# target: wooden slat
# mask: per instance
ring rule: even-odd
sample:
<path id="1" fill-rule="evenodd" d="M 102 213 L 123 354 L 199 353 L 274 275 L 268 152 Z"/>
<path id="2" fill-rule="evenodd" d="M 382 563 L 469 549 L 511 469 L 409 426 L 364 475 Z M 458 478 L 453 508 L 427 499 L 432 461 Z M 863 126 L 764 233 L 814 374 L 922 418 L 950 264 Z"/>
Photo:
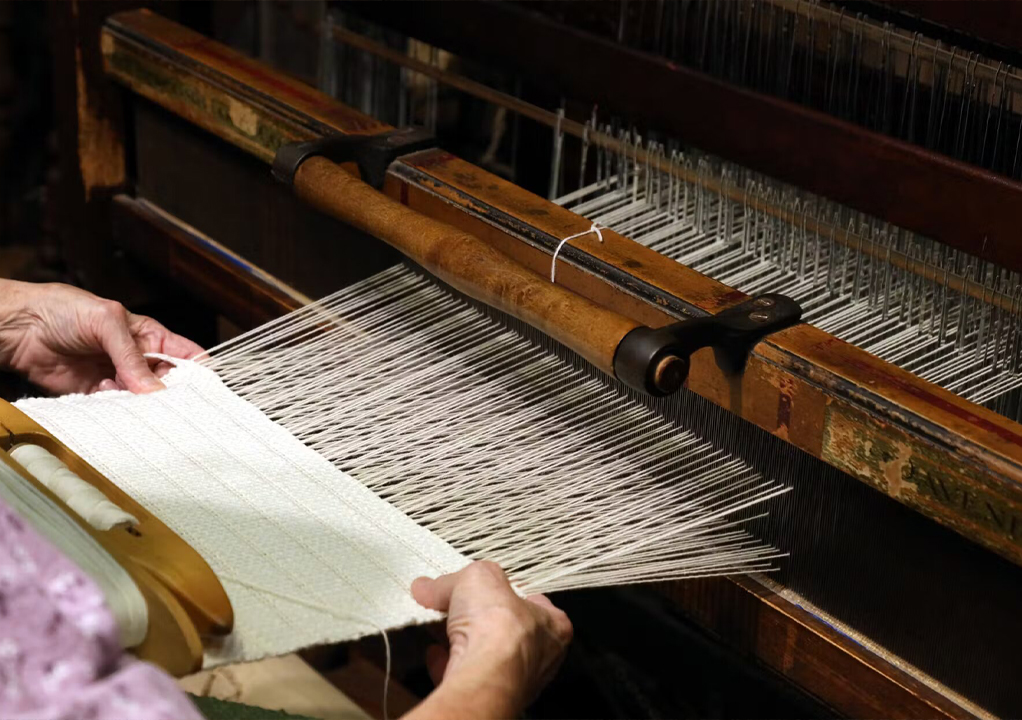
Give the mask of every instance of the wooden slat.
<path id="1" fill-rule="evenodd" d="M 242 327 L 255 327 L 301 306 L 307 299 L 215 242 L 143 201 L 120 195 L 115 197 L 111 209 L 113 241 L 134 259 L 178 284 L 195 299 L 214 307 L 235 324 Z"/>
<path id="2" fill-rule="evenodd" d="M 925 718 L 976 717 L 971 712 L 823 622 L 803 608 L 791 603 L 753 578 L 711 579 L 664 583 L 656 589 L 683 608 L 686 615 L 742 652 L 819 696 L 842 716 L 854 718 Z M 819 695 L 818 688 L 826 688 L 826 696 Z"/>
<path id="3" fill-rule="evenodd" d="M 677 64 L 555 22 L 515 4 L 491 2 L 467 3 L 394 2 L 385 4 L 351 2 L 349 9 L 411 36 L 473 59 L 507 68 L 576 101 L 598 103 L 601 110 L 622 115 L 643 127 L 661 130 L 686 143 L 852 207 L 1013 270 L 1022 270 L 1022 257 L 1016 231 L 1022 224 L 1022 183 L 866 129 L 803 106 L 733 86 Z M 488 27 L 501 28 L 500 32 L 478 32 Z"/>
<path id="4" fill-rule="evenodd" d="M 267 162 L 271 162 L 277 149 L 283 144 L 336 132 L 351 134 L 374 134 L 390 128 L 374 119 L 340 104 L 297 80 L 272 70 L 248 57 L 149 11 L 141 10 L 112 16 L 104 29 L 101 47 L 107 72 L 137 93 Z"/>

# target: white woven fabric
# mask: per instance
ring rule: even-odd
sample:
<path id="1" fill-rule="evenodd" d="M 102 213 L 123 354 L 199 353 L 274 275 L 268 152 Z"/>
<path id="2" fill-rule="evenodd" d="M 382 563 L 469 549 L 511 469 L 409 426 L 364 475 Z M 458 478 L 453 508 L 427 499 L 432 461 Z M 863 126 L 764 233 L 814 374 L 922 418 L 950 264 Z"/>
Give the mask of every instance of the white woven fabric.
<path id="1" fill-rule="evenodd" d="M 211 370 L 186 362 L 165 377 L 168 390 L 141 397 L 124 392 L 19 401 L 17 405 L 174 530 L 206 559 L 223 583 L 235 610 L 235 631 L 223 645 L 207 652 L 207 665 L 250 660 L 289 652 L 312 644 L 348 640 L 385 629 L 435 620 L 440 615 L 422 608 L 409 596 L 412 579 L 457 571 L 470 560 L 313 451 L 223 385 Z M 252 588 L 302 599 L 350 615 L 350 621 Z"/>

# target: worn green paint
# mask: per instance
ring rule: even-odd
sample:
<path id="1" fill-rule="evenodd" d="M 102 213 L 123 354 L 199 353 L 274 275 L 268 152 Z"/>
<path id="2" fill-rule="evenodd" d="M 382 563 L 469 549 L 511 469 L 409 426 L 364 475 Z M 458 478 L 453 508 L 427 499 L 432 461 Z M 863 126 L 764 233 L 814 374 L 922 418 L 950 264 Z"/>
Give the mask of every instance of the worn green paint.
<path id="1" fill-rule="evenodd" d="M 119 48 L 107 57 L 111 69 L 124 76 L 133 78 L 136 82 L 149 87 L 158 92 L 184 101 L 196 107 L 204 107 L 203 97 L 196 89 L 181 81 L 179 77 L 170 73 L 161 72 L 158 66 L 142 61 L 137 55 L 124 51 Z"/>
<path id="2" fill-rule="evenodd" d="M 828 407 L 825 417 L 822 457 L 826 461 L 918 511 L 954 529 L 1015 562 L 1022 562 L 1022 493 L 1005 486 L 993 487 L 989 475 L 972 469 L 965 459 L 953 466 L 948 466 L 946 450 L 931 449 L 889 424 L 881 423 L 866 413 L 836 403 Z"/>
<path id="3" fill-rule="evenodd" d="M 244 99 L 235 97 L 209 84 L 207 93 L 200 92 L 196 87 L 194 78 L 169 68 L 162 68 L 159 63 L 151 62 L 118 44 L 107 57 L 109 71 L 120 80 L 147 90 L 144 94 L 156 102 L 160 103 L 160 98 L 185 104 L 202 114 L 210 124 L 214 124 L 225 136 L 231 136 L 233 141 L 244 149 L 247 145 L 254 144 L 271 156 L 283 145 L 299 139 L 306 139 L 307 133 L 284 122 L 278 121 L 272 114 Z M 252 110 L 257 119 L 255 133 L 248 133 L 239 128 L 231 116 L 230 105 L 231 100 Z"/>

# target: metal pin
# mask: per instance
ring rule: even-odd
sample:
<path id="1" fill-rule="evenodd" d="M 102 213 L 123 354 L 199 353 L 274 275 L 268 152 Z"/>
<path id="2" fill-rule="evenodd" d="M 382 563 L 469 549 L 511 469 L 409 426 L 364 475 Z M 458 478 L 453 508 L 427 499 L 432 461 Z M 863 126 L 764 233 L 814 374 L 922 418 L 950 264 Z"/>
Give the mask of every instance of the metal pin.
<path id="1" fill-rule="evenodd" d="M 595 127 L 595 108 L 592 120 L 585 123 L 583 130 L 582 144 L 578 187 L 580 189 L 586 185 L 586 169 L 589 147 L 589 141 L 590 121 Z"/>
<path id="2" fill-rule="evenodd" d="M 890 286 L 891 264 L 892 242 L 888 242 L 884 268 L 883 302 L 882 318 L 886 320 L 888 316 L 890 301 Z"/>
<path id="3" fill-rule="evenodd" d="M 829 241 L 829 258 L 827 276 L 827 284 L 831 291 L 831 296 L 834 297 L 836 293 L 836 286 L 833 275 L 836 270 L 837 260 L 836 229 L 837 218 L 835 218 L 831 225 L 831 231 Z"/>
<path id="4" fill-rule="evenodd" d="M 337 59 L 336 55 L 337 43 L 333 40 L 334 20 L 333 16 L 326 7 L 326 2 L 321 2 L 323 17 L 320 24 L 319 49 L 319 54 L 317 66 L 317 85 L 319 90 L 335 98 L 337 90 Z"/>
<path id="5" fill-rule="evenodd" d="M 548 200 L 554 201 L 559 193 L 560 170 L 562 155 L 563 137 L 562 124 L 565 114 L 563 105 L 557 112 L 557 121 L 554 128 L 553 149 L 551 164 L 551 168 L 550 181 L 548 193 Z"/>
<path id="6" fill-rule="evenodd" d="M 806 225 L 808 210 L 808 203 L 803 204 L 800 243 L 801 245 L 798 271 L 799 277 L 804 276 L 805 272 L 806 248 L 808 242 L 807 237 Z"/>
<path id="7" fill-rule="evenodd" d="M 1011 363 L 1013 371 L 1017 373 L 1022 365 L 1022 352 L 1020 352 L 1020 341 L 1022 341 L 1022 318 L 1019 313 L 1022 311 L 1022 284 L 1016 285 L 1012 301 L 1012 315 L 1015 319 L 1014 323 L 1015 324 L 1011 355 L 1009 359 Z"/>

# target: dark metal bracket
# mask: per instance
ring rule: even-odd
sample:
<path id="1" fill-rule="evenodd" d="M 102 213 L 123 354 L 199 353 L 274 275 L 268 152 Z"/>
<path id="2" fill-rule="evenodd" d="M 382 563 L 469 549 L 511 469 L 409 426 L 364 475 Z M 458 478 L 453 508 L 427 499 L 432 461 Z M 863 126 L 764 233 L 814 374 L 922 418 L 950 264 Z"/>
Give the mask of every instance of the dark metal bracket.
<path id="1" fill-rule="evenodd" d="M 614 357 L 615 375 L 630 387 L 657 396 L 674 393 L 684 382 L 688 375 L 690 354 L 704 347 L 714 347 L 719 362 L 730 372 L 740 369 L 751 348 L 766 336 L 795 324 L 801 319 L 802 310 L 798 303 L 786 296 L 778 294 L 764 294 L 741 303 L 715 315 L 687 320 L 657 329 L 638 327 L 627 334 L 619 344 Z"/>
<path id="2" fill-rule="evenodd" d="M 376 189 L 382 189 L 388 167 L 399 157 L 436 146 L 435 139 L 427 132 L 418 128 L 408 127 L 381 134 L 371 135 L 329 135 L 312 141 L 293 143 L 281 146 L 275 156 L 272 169 L 273 177 L 290 187 L 301 164 L 310 157 L 319 156 L 337 163 L 353 162 L 357 164 L 362 180 Z"/>

